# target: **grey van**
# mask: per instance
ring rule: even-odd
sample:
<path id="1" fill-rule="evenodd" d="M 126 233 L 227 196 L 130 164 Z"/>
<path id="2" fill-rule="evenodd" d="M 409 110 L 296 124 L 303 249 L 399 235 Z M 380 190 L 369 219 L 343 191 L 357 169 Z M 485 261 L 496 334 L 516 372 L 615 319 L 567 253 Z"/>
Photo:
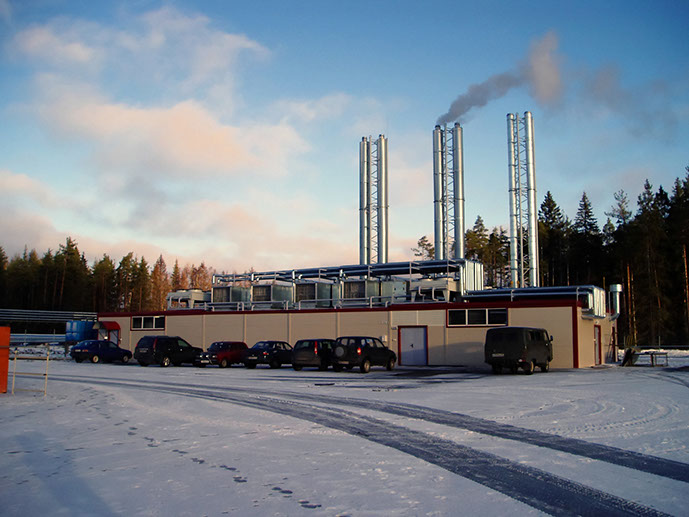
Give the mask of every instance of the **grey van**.
<path id="1" fill-rule="evenodd" d="M 553 357 L 552 344 L 552 338 L 545 329 L 524 327 L 500 327 L 487 330 L 485 345 L 485 362 L 491 365 L 494 374 L 501 373 L 503 368 L 507 368 L 515 374 L 520 367 L 527 374 L 532 374 L 537 365 L 544 372 L 548 372 L 549 364 Z"/>

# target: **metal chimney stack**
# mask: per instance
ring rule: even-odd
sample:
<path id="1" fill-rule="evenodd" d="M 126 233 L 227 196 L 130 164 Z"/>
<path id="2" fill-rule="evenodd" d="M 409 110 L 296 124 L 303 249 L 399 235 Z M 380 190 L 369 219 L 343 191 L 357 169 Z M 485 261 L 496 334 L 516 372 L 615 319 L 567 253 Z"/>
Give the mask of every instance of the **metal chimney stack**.
<path id="1" fill-rule="evenodd" d="M 435 260 L 446 260 L 450 258 L 463 259 L 465 254 L 465 229 L 463 145 L 463 132 L 459 123 L 455 123 L 452 128 L 436 126 L 433 133 L 434 210 Z"/>
<path id="2" fill-rule="evenodd" d="M 360 215 L 359 219 L 360 247 L 360 264 L 383 263 L 388 262 L 388 160 L 387 139 L 380 134 L 378 139 L 374 141 L 369 137 L 363 137 L 360 143 Z"/>
<path id="3" fill-rule="evenodd" d="M 510 260 L 511 282 L 512 287 L 539 287 L 539 264 L 537 216 L 533 119 L 531 113 L 527 111 L 521 119 L 518 114 L 507 114 L 507 121 L 509 190 L 510 198 Z"/>

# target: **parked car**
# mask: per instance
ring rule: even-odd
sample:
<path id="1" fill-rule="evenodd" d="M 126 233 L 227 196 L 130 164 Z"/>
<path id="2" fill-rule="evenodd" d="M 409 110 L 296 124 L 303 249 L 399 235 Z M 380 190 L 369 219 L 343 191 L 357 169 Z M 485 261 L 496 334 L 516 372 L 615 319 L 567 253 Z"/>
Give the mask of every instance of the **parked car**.
<path id="1" fill-rule="evenodd" d="M 156 363 L 163 367 L 167 367 L 171 364 L 178 366 L 184 363 L 193 363 L 197 355 L 202 352 L 202 349 L 191 345 L 181 337 L 175 336 L 145 336 L 140 339 L 135 348 L 134 357 L 141 366 L 146 366 Z"/>
<path id="2" fill-rule="evenodd" d="M 552 338 L 545 329 L 539 328 L 517 327 L 500 327 L 487 330 L 484 350 L 485 356 L 485 362 L 491 365 L 493 373 L 500 374 L 503 368 L 508 368 L 515 374 L 520 367 L 527 374 L 532 374 L 536 366 L 540 367 L 541 371 L 545 372 L 549 371 L 549 363 L 553 360 Z"/>
<path id="3" fill-rule="evenodd" d="M 89 360 L 93 363 L 119 361 L 126 363 L 132 358 L 132 352 L 119 347 L 116 343 L 108 340 L 85 340 L 78 343 L 71 348 L 70 355 L 78 364 L 85 360 Z"/>
<path id="4" fill-rule="evenodd" d="M 247 351 L 244 361 L 244 365 L 248 368 L 255 368 L 257 364 L 269 364 L 271 368 L 279 368 L 284 364 L 290 364 L 292 360 L 292 347 L 287 342 L 279 341 L 259 341 Z"/>
<path id="5" fill-rule="evenodd" d="M 232 364 L 238 363 L 242 363 L 246 352 L 248 348 L 245 342 L 231 341 L 219 341 L 211 344 L 207 350 L 198 354 L 195 359 L 194 364 L 201 367 L 208 365 L 217 365 L 222 368 L 225 368 Z"/>
<path id="6" fill-rule="evenodd" d="M 332 363 L 334 371 L 341 371 L 344 366 L 350 369 L 356 366 L 360 367 L 362 373 L 369 373 L 371 366 L 384 366 L 389 370 L 393 369 L 397 361 L 396 354 L 382 343 L 380 339 L 374 337 L 362 336 L 345 336 L 343 337 L 338 337 L 334 346 Z"/>
<path id="7" fill-rule="evenodd" d="M 299 371 L 305 366 L 313 366 L 317 367 L 321 370 L 327 370 L 331 363 L 332 351 L 336 341 L 329 339 L 304 339 L 296 342 L 292 354 L 292 366 L 294 370 Z"/>

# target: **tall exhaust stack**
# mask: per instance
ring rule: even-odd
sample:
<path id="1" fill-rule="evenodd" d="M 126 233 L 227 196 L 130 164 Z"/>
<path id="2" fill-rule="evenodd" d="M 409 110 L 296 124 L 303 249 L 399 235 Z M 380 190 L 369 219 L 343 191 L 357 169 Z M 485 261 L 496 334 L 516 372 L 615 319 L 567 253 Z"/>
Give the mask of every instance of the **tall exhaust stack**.
<path id="1" fill-rule="evenodd" d="M 359 145 L 360 167 L 360 210 L 359 225 L 360 247 L 360 264 L 383 263 L 388 262 L 388 161 L 387 140 L 384 135 L 380 135 L 374 142 L 371 137 L 363 137 Z"/>
<path id="2" fill-rule="evenodd" d="M 435 260 L 463 259 L 465 254 L 465 215 L 463 149 L 463 132 L 459 123 L 455 123 L 452 128 L 436 126 L 433 132 L 433 163 L 434 185 L 434 222 Z"/>
<path id="3" fill-rule="evenodd" d="M 527 110 L 521 118 L 516 114 L 507 114 L 508 157 L 510 221 L 510 261 L 511 287 L 539 287 L 539 269 L 538 234 L 536 196 L 533 117 Z"/>

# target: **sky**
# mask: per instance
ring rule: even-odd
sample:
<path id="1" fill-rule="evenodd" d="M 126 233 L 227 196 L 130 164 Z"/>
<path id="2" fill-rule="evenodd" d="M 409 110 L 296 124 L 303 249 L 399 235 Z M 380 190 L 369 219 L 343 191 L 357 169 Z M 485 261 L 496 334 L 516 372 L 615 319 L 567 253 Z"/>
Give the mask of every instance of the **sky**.
<path id="1" fill-rule="evenodd" d="M 203 263 L 221 272 L 358 264 L 359 140 L 384 133 L 389 142 L 389 261 L 413 260 L 412 248 L 422 235 L 433 236 L 432 132 L 436 123 L 461 122 L 463 129 L 467 228 L 480 216 L 488 228 L 509 226 L 506 114 L 533 113 L 538 205 L 549 191 L 571 220 L 585 191 L 601 227 L 619 189 L 626 191 L 634 209 L 645 180 L 670 191 L 689 163 L 689 1 L 532 2 L 528 3 L 372 1 L 328 2 L 148 1 L 0 0 L 0 244 L 10 258 L 28 248 L 42 254 L 72 238 L 91 263 L 107 253 L 116 263 L 130 251 L 152 263 L 162 254 L 168 266 Z"/>

